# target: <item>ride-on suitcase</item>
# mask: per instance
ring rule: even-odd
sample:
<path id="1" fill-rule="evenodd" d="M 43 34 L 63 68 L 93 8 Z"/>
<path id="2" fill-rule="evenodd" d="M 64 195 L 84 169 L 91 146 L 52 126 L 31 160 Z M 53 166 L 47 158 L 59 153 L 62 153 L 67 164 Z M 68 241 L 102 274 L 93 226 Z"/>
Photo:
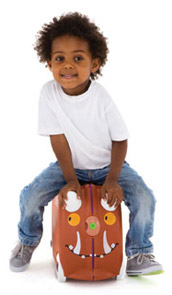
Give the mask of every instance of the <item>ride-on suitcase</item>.
<path id="1" fill-rule="evenodd" d="M 67 205 L 64 210 L 58 203 L 58 196 L 55 197 L 52 203 L 52 242 L 53 254 L 57 269 L 57 274 L 59 281 L 65 281 L 67 278 L 92 281 L 99 280 L 103 280 L 114 277 L 119 275 L 122 263 L 123 250 L 122 241 L 122 232 L 121 209 L 121 205 L 116 209 L 114 205 L 111 207 L 108 206 L 107 202 L 100 197 L 100 192 L 101 186 L 97 186 L 92 184 L 87 184 L 82 186 L 82 199 L 78 200 L 75 192 L 68 192 L 68 200 L 66 201 Z"/>

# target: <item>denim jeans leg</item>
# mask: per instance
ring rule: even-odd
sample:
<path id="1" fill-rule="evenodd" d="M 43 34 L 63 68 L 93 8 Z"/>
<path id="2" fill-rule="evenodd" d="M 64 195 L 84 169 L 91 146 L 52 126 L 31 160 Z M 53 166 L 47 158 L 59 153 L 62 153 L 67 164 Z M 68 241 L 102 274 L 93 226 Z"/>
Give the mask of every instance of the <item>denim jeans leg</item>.
<path id="1" fill-rule="evenodd" d="M 66 183 L 61 169 L 57 161 L 51 164 L 38 176 L 27 186 L 21 191 L 20 198 L 20 209 L 21 213 L 20 220 L 18 226 L 18 233 L 20 242 L 30 246 L 34 246 L 38 243 L 42 236 L 43 228 L 42 224 L 43 218 L 44 206 L 48 205 L 49 202 L 57 195 L 59 191 Z"/>
<path id="2" fill-rule="evenodd" d="M 130 212 L 129 219 L 130 223 L 130 227 L 126 237 L 125 250 L 127 256 L 131 256 L 137 253 L 153 253 L 153 246 L 150 240 L 153 234 L 154 213 L 155 207 L 155 198 L 152 191 L 148 188 L 141 177 L 137 173 L 134 169 L 132 169 L 128 163 L 124 162 L 119 179 L 119 183 L 123 189 L 124 197 L 124 203 L 128 208 Z M 94 183 L 101 186 L 104 182 L 109 171 L 109 166 L 105 167 L 106 168 L 95 170 L 92 174 L 92 178 Z"/>
<path id="3" fill-rule="evenodd" d="M 124 194 L 124 203 L 128 208 L 130 212 L 129 220 L 130 224 L 130 228 L 127 234 L 126 239 L 126 255 L 131 256 L 138 253 L 153 253 L 153 245 L 150 239 L 152 237 L 153 233 L 154 214 L 156 201 L 152 191 L 147 187 L 142 178 L 138 175 L 136 171 L 130 167 L 128 163 L 124 163 L 119 180 L 119 184 L 120 184 L 123 190 Z"/>

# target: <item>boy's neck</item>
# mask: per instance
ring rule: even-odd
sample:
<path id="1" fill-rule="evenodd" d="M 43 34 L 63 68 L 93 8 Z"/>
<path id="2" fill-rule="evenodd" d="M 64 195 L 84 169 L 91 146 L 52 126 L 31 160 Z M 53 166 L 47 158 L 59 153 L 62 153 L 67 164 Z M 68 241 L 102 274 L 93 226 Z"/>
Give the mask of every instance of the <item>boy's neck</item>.
<path id="1" fill-rule="evenodd" d="M 91 81 L 89 78 L 88 80 L 84 82 L 84 83 L 73 89 L 67 88 L 63 88 L 62 86 L 63 91 L 68 95 L 73 96 L 77 96 L 82 94 L 86 92 L 88 89 L 91 83 Z"/>

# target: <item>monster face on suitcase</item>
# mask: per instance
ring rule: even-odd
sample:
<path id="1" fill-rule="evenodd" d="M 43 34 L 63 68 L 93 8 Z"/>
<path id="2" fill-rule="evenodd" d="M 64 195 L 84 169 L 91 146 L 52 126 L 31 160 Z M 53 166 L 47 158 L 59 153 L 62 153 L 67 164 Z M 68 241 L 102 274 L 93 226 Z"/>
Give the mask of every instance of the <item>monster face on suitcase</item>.
<path id="1" fill-rule="evenodd" d="M 52 211 L 52 238 L 53 254 L 55 261 L 58 266 L 58 274 L 62 281 L 68 278 L 84 280 L 104 280 L 118 275 L 119 274 L 122 262 L 122 234 L 121 211 L 120 205 L 116 210 L 115 206 L 109 207 L 106 201 L 100 198 L 100 186 L 85 184 L 87 185 L 82 186 L 82 199 L 78 200 L 75 192 L 68 192 L 68 199 L 66 209 L 61 208 L 58 203 L 58 196 L 53 200 Z"/>

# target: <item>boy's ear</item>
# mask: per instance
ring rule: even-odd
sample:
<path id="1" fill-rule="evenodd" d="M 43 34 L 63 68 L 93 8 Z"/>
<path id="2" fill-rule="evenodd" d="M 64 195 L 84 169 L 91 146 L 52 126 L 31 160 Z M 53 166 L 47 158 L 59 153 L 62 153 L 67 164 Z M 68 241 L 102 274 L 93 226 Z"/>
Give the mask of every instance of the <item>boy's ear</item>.
<path id="1" fill-rule="evenodd" d="M 49 70 L 52 71 L 52 65 L 50 60 L 48 60 L 47 63 Z"/>
<path id="2" fill-rule="evenodd" d="M 93 73 L 97 71 L 101 65 L 101 62 L 99 58 L 95 58 L 94 60 L 93 58 L 91 72 Z"/>

